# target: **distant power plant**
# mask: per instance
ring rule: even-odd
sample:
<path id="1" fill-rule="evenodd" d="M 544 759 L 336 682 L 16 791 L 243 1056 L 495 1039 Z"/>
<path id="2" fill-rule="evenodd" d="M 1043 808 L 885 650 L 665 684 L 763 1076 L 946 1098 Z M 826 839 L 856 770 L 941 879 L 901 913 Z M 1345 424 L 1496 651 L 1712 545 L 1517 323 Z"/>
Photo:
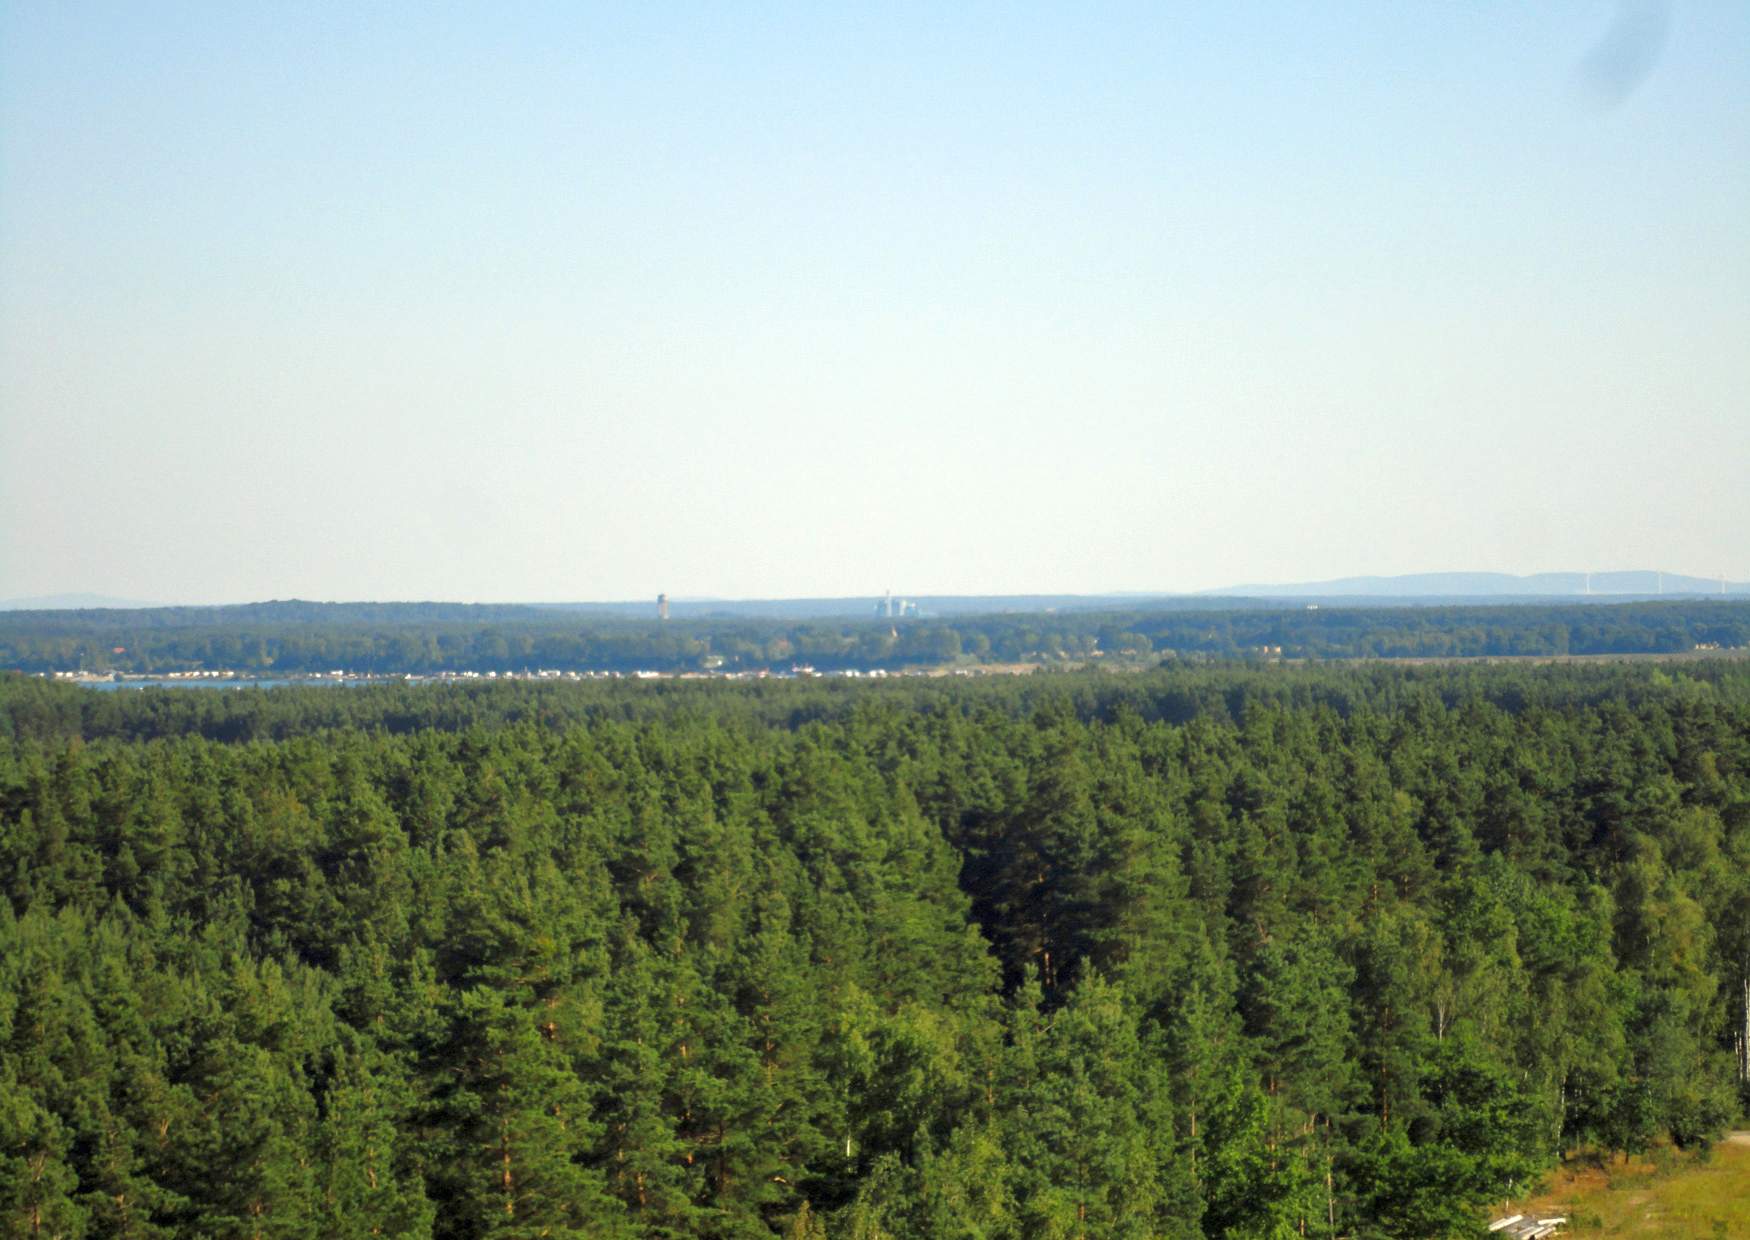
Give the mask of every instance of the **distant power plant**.
<path id="1" fill-rule="evenodd" d="M 669 603 L 667 593 L 660 593 L 657 597 L 657 606 L 658 616 L 660 621 L 667 621 L 669 618 Z"/>
<path id="2" fill-rule="evenodd" d="M 916 617 L 920 615 L 918 603 L 904 599 L 895 599 L 890 589 L 885 592 L 883 599 L 875 604 L 875 615 L 887 618 Z"/>

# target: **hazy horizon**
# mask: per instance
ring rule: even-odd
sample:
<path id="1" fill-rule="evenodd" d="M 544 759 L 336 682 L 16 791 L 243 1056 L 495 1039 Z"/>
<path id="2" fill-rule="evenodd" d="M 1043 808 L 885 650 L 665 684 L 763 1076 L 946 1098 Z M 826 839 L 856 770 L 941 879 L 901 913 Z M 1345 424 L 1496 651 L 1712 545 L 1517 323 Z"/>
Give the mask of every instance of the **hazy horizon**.
<path id="1" fill-rule="evenodd" d="M 1703 578 L 1750 579 L 1750 232 L 1750 6 L 1572 1 L 1528 9 L 1288 6 L 1042 9 L 904 6 L 865 15 L 786 6 L 684 12 L 535 5 L 509 11 L 0 5 L 0 599 L 86 592 L 193 604 L 283 598 L 534 601 L 977 594 L 1191 593 L 1239 584 L 1456 570 L 1524 573 L 1643 563 Z"/>
<path id="2" fill-rule="evenodd" d="M 890 593 L 893 599 L 1130 599 L 1134 600 L 1308 598 L 1326 595 L 1364 600 L 1475 598 L 1486 601 L 1517 598 L 1529 601 L 1568 597 L 1642 599 L 1667 594 L 1677 597 L 1710 596 L 1719 584 L 1723 595 L 1733 598 L 1750 591 L 1750 582 L 1647 570 L 1602 570 L 1594 572 L 1557 572 L 1518 576 L 1483 571 L 1414 573 L 1388 577 L 1350 576 L 1314 581 L 1238 583 L 1192 591 L 1102 590 L 1079 592 L 1026 591 L 1001 593 L 869 591 L 840 595 L 728 596 L 664 592 L 675 605 L 835 602 L 881 598 Z M 0 610 L 135 609 L 189 606 L 233 606 L 295 600 L 295 596 L 206 600 L 171 599 L 153 600 L 125 599 L 93 593 L 66 593 L 54 595 L 0 598 Z M 499 598 L 447 599 L 425 598 L 313 598 L 300 601 L 347 604 L 378 603 L 429 603 L 496 606 L 555 606 L 614 607 L 637 606 L 652 600 L 649 596 L 612 598 Z M 1474 583 L 1463 587 L 1452 578 L 1505 578 L 1502 589 L 1491 592 Z M 1593 578 L 1582 595 L 1577 581 L 1568 581 L 1561 590 L 1551 578 Z M 1374 591 L 1362 587 L 1378 583 L 1400 587 Z M 1435 578 L 1452 589 L 1437 589 Z"/>

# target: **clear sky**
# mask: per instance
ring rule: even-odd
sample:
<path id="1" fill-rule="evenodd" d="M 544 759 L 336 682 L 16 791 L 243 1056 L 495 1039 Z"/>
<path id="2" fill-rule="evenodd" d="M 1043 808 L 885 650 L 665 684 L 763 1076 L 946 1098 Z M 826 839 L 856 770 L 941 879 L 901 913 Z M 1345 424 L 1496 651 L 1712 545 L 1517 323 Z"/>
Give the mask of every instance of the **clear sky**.
<path id="1" fill-rule="evenodd" d="M 190 603 L 275 597 L 494 600 L 956 592 L 1162 590 L 1406 571 L 1649 568 L 1750 578 L 1750 4 L 1719 3 L 1005 4 L 90 4 L 0 0 L 0 598 L 77 591 Z"/>

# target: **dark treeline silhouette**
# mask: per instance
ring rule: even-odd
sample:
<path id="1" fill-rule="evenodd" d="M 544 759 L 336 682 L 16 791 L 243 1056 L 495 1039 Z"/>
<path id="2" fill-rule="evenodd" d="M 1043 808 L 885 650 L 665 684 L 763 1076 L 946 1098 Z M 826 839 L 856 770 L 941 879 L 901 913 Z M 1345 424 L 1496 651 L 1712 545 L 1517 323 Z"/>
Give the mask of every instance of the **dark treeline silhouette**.
<path id="1" fill-rule="evenodd" d="M 205 669 L 298 675 L 338 670 L 382 674 L 545 669 L 619 671 L 747 670 L 805 664 L 824 670 L 1005 662 L 1157 662 L 1161 657 L 1410 658 L 1656 653 L 1750 646 L 1750 602 L 1693 599 L 1643 603 L 1412 607 L 1238 605 L 1230 609 L 1153 606 L 1124 611 L 1037 611 L 903 620 L 789 619 L 732 616 L 659 622 L 509 605 L 264 603 L 236 607 L 0 613 L 0 666 L 26 671 L 161 672 Z"/>
<path id="2" fill-rule="evenodd" d="M 104 694 L 15 674 L 0 684 L 0 1234 L 69 1236 L 754 1237 L 1421 1237 L 1472 1234 L 1484 1203 L 1523 1194 L 1564 1150 L 1707 1144 L 1743 1110 L 1750 973 L 1750 664 L 1704 660 L 1679 666 L 1175 667 L 1122 676 L 1089 671 L 974 681 L 527 684 Z"/>

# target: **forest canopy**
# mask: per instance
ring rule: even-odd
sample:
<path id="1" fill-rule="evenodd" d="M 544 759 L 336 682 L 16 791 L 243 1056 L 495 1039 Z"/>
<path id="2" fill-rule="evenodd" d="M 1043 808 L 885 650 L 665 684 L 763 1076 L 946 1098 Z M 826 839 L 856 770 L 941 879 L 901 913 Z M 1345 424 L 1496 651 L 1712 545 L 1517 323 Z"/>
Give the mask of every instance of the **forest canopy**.
<path id="1" fill-rule="evenodd" d="M 1750 965 L 1750 664 L 1716 660 L 1661 667 L 1173 667 L 1121 677 L 1092 671 L 982 681 L 522 684 L 106 694 L 14 674 L 0 688 L 0 1234 L 69 1236 L 756 1237 L 1418 1237 L 1475 1234 L 1484 1204 L 1523 1195 L 1565 1150 L 1707 1145 L 1744 1110 Z"/>

